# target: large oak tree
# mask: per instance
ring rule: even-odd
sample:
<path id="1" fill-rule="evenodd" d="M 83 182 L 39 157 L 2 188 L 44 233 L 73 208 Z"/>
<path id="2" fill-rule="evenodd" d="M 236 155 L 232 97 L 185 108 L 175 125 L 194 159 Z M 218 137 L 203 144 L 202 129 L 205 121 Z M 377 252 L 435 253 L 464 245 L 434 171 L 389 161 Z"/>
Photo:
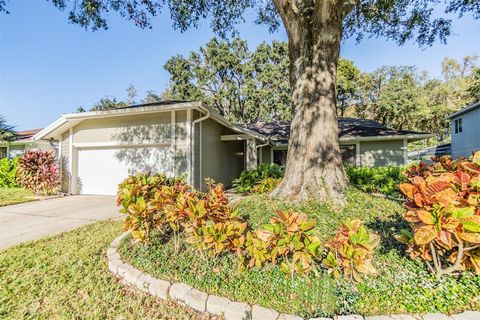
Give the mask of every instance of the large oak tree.
<path id="1" fill-rule="evenodd" d="M 347 183 L 339 152 L 335 86 L 337 64 L 342 37 L 355 37 L 359 40 L 365 35 L 386 37 L 402 44 L 412 39 L 423 45 L 428 45 L 437 40 L 444 42 L 451 32 L 451 20 L 454 15 L 472 14 L 477 20 L 480 16 L 480 0 L 447 0 L 442 4 L 436 0 L 232 0 L 228 1 L 208 0 L 51 0 L 56 7 L 69 11 L 69 20 L 87 28 L 107 28 L 106 16 L 113 10 L 140 27 L 150 27 L 150 18 L 165 9 L 169 10 L 175 28 L 182 30 L 197 26 L 202 19 L 210 20 L 212 30 L 222 36 L 230 34 L 238 23 L 243 22 L 246 11 L 256 10 L 258 14 L 257 23 L 267 23 L 272 31 L 283 24 L 288 37 L 291 95 L 293 113 L 286 172 L 283 181 L 272 194 L 277 197 L 292 200 L 314 198 L 342 203 L 344 199 L 344 189 Z M 0 0 L 0 11 L 6 11 L 5 0 Z M 443 14 L 437 10 L 439 5 L 443 6 Z"/>

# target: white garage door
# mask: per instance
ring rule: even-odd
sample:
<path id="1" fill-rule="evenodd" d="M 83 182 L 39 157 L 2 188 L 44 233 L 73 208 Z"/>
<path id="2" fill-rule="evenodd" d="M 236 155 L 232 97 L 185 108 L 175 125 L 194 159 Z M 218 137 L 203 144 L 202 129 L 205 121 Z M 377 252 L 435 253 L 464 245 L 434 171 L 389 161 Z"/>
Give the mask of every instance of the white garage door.
<path id="1" fill-rule="evenodd" d="M 147 148 L 132 148 L 114 149 L 110 148 L 78 149 L 78 185 L 80 194 L 115 195 L 117 191 L 118 184 L 122 181 L 129 175 L 141 172 L 160 172 L 173 177 L 173 154 L 170 148 L 166 147 L 151 147 Z"/>

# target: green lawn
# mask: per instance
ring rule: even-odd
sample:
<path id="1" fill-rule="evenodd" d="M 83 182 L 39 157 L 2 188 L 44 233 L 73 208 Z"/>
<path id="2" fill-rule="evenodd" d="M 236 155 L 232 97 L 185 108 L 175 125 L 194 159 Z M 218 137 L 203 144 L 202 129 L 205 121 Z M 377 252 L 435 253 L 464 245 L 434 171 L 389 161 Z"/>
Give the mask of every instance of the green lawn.
<path id="1" fill-rule="evenodd" d="M 97 223 L 54 237 L 22 245 L 0 252 L 0 319 L 193 319 L 201 317 L 188 309 L 169 302 L 164 302 L 142 293 L 135 289 L 121 286 L 108 270 L 105 255 L 105 250 L 114 238 L 122 232 L 120 222 L 105 221 Z"/>
<path id="2" fill-rule="evenodd" d="M 33 195 L 33 193 L 25 189 L 21 188 L 0 188 L 0 206 L 4 206 L 14 204 L 32 201 L 34 200 Z"/>
<path id="3" fill-rule="evenodd" d="M 317 268 L 306 277 L 295 276 L 291 278 L 287 277 L 276 267 L 271 266 L 261 269 L 254 269 L 241 273 L 237 269 L 237 258 L 233 255 L 225 255 L 218 258 L 208 257 L 195 251 L 190 244 L 182 243 L 179 252 L 175 252 L 175 247 L 171 240 L 164 241 L 161 237 L 154 237 L 149 244 L 132 246 L 128 240 L 124 241 L 120 250 L 123 257 L 137 267 L 157 277 L 185 282 L 201 290 L 214 294 L 225 296 L 235 300 L 258 304 L 287 313 L 293 313 L 303 317 L 326 316 L 354 313 L 368 315 L 406 313 L 439 312 L 446 313 L 480 309 L 480 277 L 467 272 L 462 277 L 445 277 L 438 279 L 426 272 L 424 265 L 418 261 L 413 261 L 405 255 L 405 248 L 392 237 L 395 231 L 405 226 L 400 214 L 404 211 L 400 204 L 385 199 L 376 198 L 361 192 L 349 190 L 347 207 L 340 211 L 336 211 L 326 205 L 313 202 L 301 205 L 293 206 L 270 200 L 267 196 L 251 196 L 239 202 L 236 206 L 254 229 L 267 222 L 276 208 L 282 209 L 293 208 L 305 212 L 317 221 L 318 234 L 323 241 L 334 234 L 340 222 L 348 217 L 361 218 L 368 228 L 380 234 L 382 241 L 377 253 L 374 263 L 379 272 L 378 276 L 365 279 L 362 283 L 357 283 L 341 278 L 337 281 L 333 279 L 322 269 Z"/>

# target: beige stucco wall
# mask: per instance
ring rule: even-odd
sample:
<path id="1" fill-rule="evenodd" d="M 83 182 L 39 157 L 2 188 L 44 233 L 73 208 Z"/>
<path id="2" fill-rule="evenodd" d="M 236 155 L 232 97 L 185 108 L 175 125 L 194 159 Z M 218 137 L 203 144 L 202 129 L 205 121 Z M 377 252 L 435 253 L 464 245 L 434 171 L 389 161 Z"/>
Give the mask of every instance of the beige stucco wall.
<path id="1" fill-rule="evenodd" d="M 86 120 L 79 124 L 74 129 L 74 143 L 103 142 L 118 142 L 124 144 L 134 144 L 150 142 L 154 143 L 169 142 L 171 135 L 171 112 L 158 113 L 130 116 L 121 116 Z"/>
<path id="2" fill-rule="evenodd" d="M 227 187 L 231 186 L 233 180 L 238 177 L 240 173 L 244 170 L 244 145 L 245 141 L 221 141 L 221 135 L 235 134 L 234 132 L 210 119 L 201 122 L 201 180 L 207 178 L 211 178 L 223 184 Z M 202 180 L 202 188 L 204 191 L 205 187 Z"/>
<path id="3" fill-rule="evenodd" d="M 360 166 L 397 166 L 404 165 L 404 157 L 403 140 L 386 140 L 382 141 L 359 141 L 360 151 Z M 261 163 L 270 163 L 274 160 L 271 157 L 271 147 L 263 147 L 261 152 L 262 154 Z"/>
<path id="4" fill-rule="evenodd" d="M 78 144 L 113 143 L 123 145 L 152 144 L 166 144 L 161 148 L 168 148 L 173 157 L 173 170 L 175 177 L 189 172 L 188 155 L 190 148 L 187 139 L 187 130 L 188 126 L 187 111 L 175 111 L 175 140 L 172 144 L 172 112 L 161 112 L 142 115 L 126 116 L 119 116 L 95 119 L 88 119 L 84 121 L 72 128 L 72 139 L 73 145 Z M 70 139 L 68 130 L 61 135 L 61 150 L 62 158 L 61 162 L 62 176 L 61 190 L 64 192 L 76 192 L 75 187 L 77 184 L 76 173 L 78 169 L 77 164 L 78 152 L 76 147 L 72 148 L 72 170 L 70 170 Z M 128 153 L 131 156 L 138 150 L 134 148 L 128 148 L 122 154 Z M 133 161 L 134 160 L 138 158 L 132 157 Z"/>
<path id="5" fill-rule="evenodd" d="M 388 140 L 384 141 L 360 141 L 360 164 L 363 166 L 397 166 L 404 165 L 404 157 L 403 140 Z"/>

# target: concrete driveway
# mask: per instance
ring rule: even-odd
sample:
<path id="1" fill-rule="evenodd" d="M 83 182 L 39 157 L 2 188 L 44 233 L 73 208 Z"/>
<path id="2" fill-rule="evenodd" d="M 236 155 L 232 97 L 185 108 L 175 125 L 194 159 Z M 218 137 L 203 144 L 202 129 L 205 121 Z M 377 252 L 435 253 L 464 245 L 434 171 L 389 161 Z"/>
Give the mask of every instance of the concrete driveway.
<path id="1" fill-rule="evenodd" d="M 115 204 L 115 196 L 70 196 L 26 203 L 15 205 L 0 207 L 0 250 L 26 241 L 39 239 L 46 236 L 58 234 L 94 222 L 111 218 L 118 218 L 122 216 Z"/>

